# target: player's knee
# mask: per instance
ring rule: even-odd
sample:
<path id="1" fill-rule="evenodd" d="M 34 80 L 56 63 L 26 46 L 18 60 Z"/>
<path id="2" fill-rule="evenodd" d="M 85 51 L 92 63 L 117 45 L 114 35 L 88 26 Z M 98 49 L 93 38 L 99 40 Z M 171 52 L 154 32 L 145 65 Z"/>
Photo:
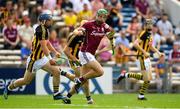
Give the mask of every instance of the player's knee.
<path id="1" fill-rule="evenodd" d="M 98 77 L 102 76 L 104 73 L 103 69 L 100 69 L 98 72 Z"/>
<path id="2" fill-rule="evenodd" d="M 147 81 L 151 81 L 153 79 L 150 77 L 146 77 L 142 80 Z"/>
<path id="3" fill-rule="evenodd" d="M 53 76 L 55 76 L 59 77 L 60 75 L 60 71 L 58 69 L 54 69 L 53 74 Z"/>

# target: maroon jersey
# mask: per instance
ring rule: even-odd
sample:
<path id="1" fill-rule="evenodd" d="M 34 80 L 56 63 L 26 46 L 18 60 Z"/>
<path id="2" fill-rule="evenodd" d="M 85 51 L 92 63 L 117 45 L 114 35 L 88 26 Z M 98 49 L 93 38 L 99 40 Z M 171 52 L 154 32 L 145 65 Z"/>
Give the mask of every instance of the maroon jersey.
<path id="1" fill-rule="evenodd" d="M 84 29 L 86 34 L 84 42 L 81 49 L 82 52 L 88 52 L 94 55 L 97 49 L 98 45 L 99 45 L 101 40 L 105 35 L 108 32 L 110 32 L 110 28 L 108 24 L 104 23 L 100 25 L 99 25 L 94 21 L 90 21 L 86 23 L 81 27 Z"/>
<path id="2" fill-rule="evenodd" d="M 12 42 L 16 42 L 17 37 L 18 33 L 17 29 L 15 28 L 5 28 L 4 30 L 4 34 L 7 39 Z"/>

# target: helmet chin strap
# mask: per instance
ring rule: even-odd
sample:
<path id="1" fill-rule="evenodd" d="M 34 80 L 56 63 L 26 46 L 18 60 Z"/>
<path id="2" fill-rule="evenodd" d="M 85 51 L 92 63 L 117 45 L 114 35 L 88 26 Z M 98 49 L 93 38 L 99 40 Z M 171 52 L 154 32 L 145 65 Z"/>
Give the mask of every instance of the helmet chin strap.
<path id="1" fill-rule="evenodd" d="M 48 28 L 51 28 L 51 24 L 50 26 L 45 25 L 46 21 L 47 20 L 44 20 L 40 23 L 43 25 Z"/>
<path id="2" fill-rule="evenodd" d="M 96 23 L 99 25 L 103 23 L 101 22 L 97 20 L 96 19 Z"/>
<path id="3" fill-rule="evenodd" d="M 153 29 L 146 29 L 147 31 L 151 31 Z"/>
<path id="4" fill-rule="evenodd" d="M 40 22 L 42 23 L 40 24 L 45 25 L 46 21 L 47 20 L 44 20 Z"/>

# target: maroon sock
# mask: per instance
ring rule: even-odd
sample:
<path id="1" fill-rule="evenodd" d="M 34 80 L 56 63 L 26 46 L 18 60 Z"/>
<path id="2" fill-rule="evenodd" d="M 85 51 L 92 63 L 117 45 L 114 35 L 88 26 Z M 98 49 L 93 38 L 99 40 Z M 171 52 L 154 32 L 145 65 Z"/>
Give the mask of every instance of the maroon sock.
<path id="1" fill-rule="evenodd" d="M 81 77 L 78 79 L 82 82 L 85 81 L 85 78 Z"/>

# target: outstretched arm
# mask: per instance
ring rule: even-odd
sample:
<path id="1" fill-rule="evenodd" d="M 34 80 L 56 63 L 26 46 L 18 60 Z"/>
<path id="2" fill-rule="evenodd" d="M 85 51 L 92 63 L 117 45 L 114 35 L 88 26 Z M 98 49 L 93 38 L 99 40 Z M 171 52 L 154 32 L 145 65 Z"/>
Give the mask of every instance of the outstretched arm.
<path id="1" fill-rule="evenodd" d="M 41 48 L 44 54 L 51 59 L 50 55 L 49 57 L 50 53 L 50 52 L 47 46 L 48 41 L 46 40 L 41 40 L 40 42 Z"/>
<path id="2" fill-rule="evenodd" d="M 107 39 L 106 40 L 108 40 L 108 45 L 105 47 L 99 50 L 100 45 L 102 44 L 100 43 L 100 45 L 98 47 L 97 51 L 96 51 L 96 55 L 99 55 L 101 53 L 106 51 L 108 51 L 112 49 L 112 47 L 109 40 Z M 104 38 L 107 38 L 107 37 L 104 37 Z M 105 40 L 105 39 L 104 40 Z"/>
<path id="3" fill-rule="evenodd" d="M 153 52 L 157 53 L 160 57 L 163 56 L 164 56 L 164 54 L 160 52 L 159 51 L 159 50 L 155 48 L 155 47 L 151 45 L 150 48 Z"/>
<path id="4" fill-rule="evenodd" d="M 114 43 L 113 43 L 115 31 L 113 30 L 109 32 L 108 31 L 107 36 L 110 41 L 111 45 L 111 48 L 114 56 Z"/>

